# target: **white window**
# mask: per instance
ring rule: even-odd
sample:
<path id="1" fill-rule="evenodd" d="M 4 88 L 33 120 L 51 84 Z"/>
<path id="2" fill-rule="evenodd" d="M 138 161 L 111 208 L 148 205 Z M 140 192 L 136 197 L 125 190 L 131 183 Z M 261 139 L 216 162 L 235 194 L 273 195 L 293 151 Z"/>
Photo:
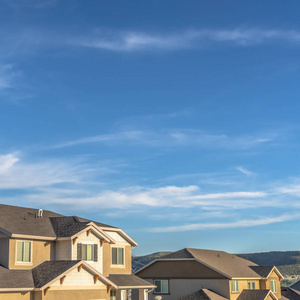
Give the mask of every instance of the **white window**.
<path id="1" fill-rule="evenodd" d="M 17 262 L 20 262 L 27 263 L 31 262 L 31 254 L 32 242 L 30 241 L 17 241 Z"/>
<path id="2" fill-rule="evenodd" d="M 125 295 L 126 297 L 125 291 L 126 290 L 121 290 L 121 300 L 125 300 Z"/>
<path id="3" fill-rule="evenodd" d="M 82 260 L 91 261 L 95 260 L 94 259 L 94 244 L 82 244 Z"/>
<path id="4" fill-rule="evenodd" d="M 116 300 L 116 290 L 111 290 L 110 293 L 110 300 Z"/>
<path id="5" fill-rule="evenodd" d="M 270 280 L 271 290 L 272 292 L 277 293 L 277 281 L 275 280 Z"/>
<path id="6" fill-rule="evenodd" d="M 154 293 L 161 294 L 168 294 L 169 292 L 169 280 L 163 280 L 155 279 L 154 281 L 154 285 L 157 287 L 154 289 Z"/>
<path id="7" fill-rule="evenodd" d="M 112 265 L 124 265 L 124 248 L 120 247 L 112 247 Z"/>
<path id="8" fill-rule="evenodd" d="M 232 293 L 236 293 L 239 292 L 239 287 L 238 280 L 232 280 Z"/>
<path id="9" fill-rule="evenodd" d="M 253 281 L 249 282 L 248 283 L 248 289 L 255 289 L 255 282 Z"/>

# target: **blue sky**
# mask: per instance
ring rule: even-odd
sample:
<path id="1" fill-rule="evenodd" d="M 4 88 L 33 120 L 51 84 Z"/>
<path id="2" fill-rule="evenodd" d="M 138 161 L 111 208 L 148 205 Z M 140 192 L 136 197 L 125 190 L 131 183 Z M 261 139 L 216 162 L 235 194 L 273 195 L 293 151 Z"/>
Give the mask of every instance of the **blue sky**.
<path id="1" fill-rule="evenodd" d="M 299 158 L 300 108 L 300 36 L 299 1 L 211 1 L 158 1 L 0 0 L 0 191 L 1 203 L 48 209 L 68 215 L 79 215 L 122 228 L 141 245 L 134 250 L 135 256 L 162 250 L 175 250 L 185 247 L 218 249 L 236 253 L 259 251 L 300 249 L 300 162 Z"/>

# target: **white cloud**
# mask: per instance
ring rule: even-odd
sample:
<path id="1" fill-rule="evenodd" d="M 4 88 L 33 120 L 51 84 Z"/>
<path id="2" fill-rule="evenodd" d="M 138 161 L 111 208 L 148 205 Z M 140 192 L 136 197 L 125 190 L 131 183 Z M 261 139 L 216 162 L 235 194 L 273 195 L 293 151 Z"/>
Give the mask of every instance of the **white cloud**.
<path id="1" fill-rule="evenodd" d="M 153 34 L 129 31 L 125 32 L 107 32 L 101 31 L 93 36 L 87 37 L 75 38 L 70 42 L 73 44 L 85 47 L 115 51 L 122 51 L 126 52 L 146 50 L 179 50 L 189 48 L 196 48 L 206 47 L 212 44 L 226 43 L 238 46 L 246 46 L 275 41 L 282 41 L 298 43 L 300 42 L 300 32 L 292 30 L 287 31 L 281 30 L 246 29 L 219 30 L 204 29 L 196 30 L 189 30 L 181 32 L 169 34 L 165 34 L 159 33 Z"/>
<path id="2" fill-rule="evenodd" d="M 88 137 L 66 142 L 56 145 L 50 148 L 61 148 L 84 144 L 95 143 L 99 143 L 113 145 L 119 144 L 136 145 L 155 147 L 189 146 L 194 146 L 204 148 L 212 148 L 219 149 L 217 148 L 234 149 L 247 149 L 268 143 L 276 138 L 276 134 L 253 135 L 235 136 L 229 136 L 225 134 L 211 134 L 198 130 L 193 130 L 171 129 L 171 130 L 149 131 L 136 130 L 126 131 L 121 131 L 113 133 Z"/>
<path id="3" fill-rule="evenodd" d="M 17 75 L 19 73 L 13 70 L 13 66 L 9 64 L 0 64 L 0 91 L 12 87 L 12 82 L 13 80 Z"/>
<path id="4" fill-rule="evenodd" d="M 248 176 L 254 175 L 254 173 L 241 166 L 237 166 L 239 167 L 236 167 L 236 171 L 237 170 L 244 174 Z"/>
<path id="5" fill-rule="evenodd" d="M 271 224 L 284 222 L 300 218 L 300 214 L 299 213 L 295 214 L 285 214 L 280 216 L 274 217 L 263 217 L 258 219 L 248 220 L 250 219 L 243 220 L 227 223 L 199 223 L 182 225 L 178 226 L 162 227 L 158 227 L 149 229 L 149 231 L 154 232 L 175 232 L 192 231 L 196 230 L 215 229 L 243 228 L 247 227 L 251 227 L 267 225 Z"/>
<path id="6" fill-rule="evenodd" d="M 25 189 L 51 185 L 65 183 L 79 183 L 86 173 L 81 164 L 78 162 L 54 159 L 52 160 L 45 160 L 41 162 L 29 163 L 22 160 L 15 154 L 12 153 L 0 156 L 0 189 Z"/>
<path id="7" fill-rule="evenodd" d="M 96 191 L 79 191 L 75 194 L 71 192 L 59 190 L 60 191 L 53 190 L 37 194 L 31 194 L 27 199 L 31 201 L 44 201 L 45 203 L 66 205 L 70 204 L 74 207 L 83 207 L 90 210 L 92 207 L 99 206 L 104 209 L 114 208 L 121 209 L 129 209 L 135 207 L 154 208 L 158 207 L 165 208 L 200 208 L 207 211 L 230 209 L 235 210 L 249 208 L 254 208 L 266 206 L 276 206 L 276 201 L 271 201 L 268 199 L 263 200 L 267 194 L 263 192 L 238 192 L 211 194 L 205 194 L 201 193 L 199 187 L 194 185 L 181 187 L 173 186 L 168 186 L 156 188 L 134 187 L 129 187 L 125 189 Z"/>
<path id="8" fill-rule="evenodd" d="M 15 154 L 9 154 L 5 155 L 0 155 L 0 175 L 1 173 L 5 173 L 10 169 L 11 169 L 14 164 L 19 161 L 19 158 L 16 157 Z"/>

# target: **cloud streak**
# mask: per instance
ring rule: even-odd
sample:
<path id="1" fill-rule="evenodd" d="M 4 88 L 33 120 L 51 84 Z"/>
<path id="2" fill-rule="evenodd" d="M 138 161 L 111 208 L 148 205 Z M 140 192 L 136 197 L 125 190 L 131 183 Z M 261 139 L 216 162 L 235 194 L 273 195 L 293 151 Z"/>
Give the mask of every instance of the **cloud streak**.
<path id="1" fill-rule="evenodd" d="M 188 30 L 177 33 L 165 34 L 158 33 L 154 34 L 130 31 L 116 32 L 108 32 L 100 31 L 92 36 L 77 38 L 70 40 L 71 44 L 84 47 L 120 52 L 127 52 L 151 50 L 179 50 L 193 48 L 203 48 L 217 44 L 229 44 L 235 46 L 252 46 L 269 42 L 278 42 L 282 41 L 299 44 L 300 40 L 300 32 L 293 30 L 286 31 L 282 30 L 245 29 L 237 28 L 238 29 L 220 30 L 203 29 L 195 30 Z"/>
<path id="2" fill-rule="evenodd" d="M 226 223 L 202 223 L 188 224 L 179 226 L 163 227 L 158 227 L 149 229 L 149 231 L 154 232 L 176 232 L 193 231 L 197 230 L 216 229 L 244 228 L 248 227 L 252 227 L 268 225 L 276 223 L 280 223 L 298 219 L 300 218 L 300 213 L 296 214 L 285 214 L 280 216 L 272 217 L 264 217 L 257 219 L 249 219 L 232 222 Z"/>
<path id="3" fill-rule="evenodd" d="M 87 144 L 96 143 L 110 145 L 125 144 L 129 146 L 136 145 L 153 147 L 192 146 L 203 148 L 240 149 L 247 149 L 268 143 L 277 138 L 276 134 L 233 136 L 229 136 L 225 134 L 210 134 L 200 130 L 193 130 L 171 129 L 173 130 L 148 131 L 136 130 L 128 131 L 124 131 L 88 137 L 66 142 L 52 146 L 51 148 L 56 149 L 80 145 Z"/>

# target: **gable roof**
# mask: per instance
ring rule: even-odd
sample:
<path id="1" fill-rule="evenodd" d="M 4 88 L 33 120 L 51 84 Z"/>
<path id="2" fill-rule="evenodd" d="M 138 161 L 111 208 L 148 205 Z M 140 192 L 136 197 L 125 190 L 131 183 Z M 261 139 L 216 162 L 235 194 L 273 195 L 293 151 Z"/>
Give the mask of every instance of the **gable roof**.
<path id="1" fill-rule="evenodd" d="M 178 300 L 228 300 L 228 299 L 210 290 L 206 289 L 202 289 L 193 293 L 179 298 Z"/>
<path id="2" fill-rule="evenodd" d="M 137 273 L 146 268 L 157 261 L 172 260 L 189 260 L 193 259 L 229 278 L 260 278 L 262 277 L 249 267 L 252 266 L 257 266 L 257 264 L 229 253 L 222 251 L 210 250 L 187 248 L 185 248 L 175 252 L 167 255 L 150 263 L 136 272 Z"/>
<path id="3" fill-rule="evenodd" d="M 41 288 L 74 266 L 78 264 L 79 260 L 75 260 L 73 261 L 46 261 L 42 263 L 33 269 L 32 270 L 32 274 L 34 282 L 34 286 L 37 288 Z"/>
<path id="4" fill-rule="evenodd" d="M 69 238 L 92 226 L 99 236 L 110 242 L 114 243 L 114 239 L 109 237 L 104 231 L 104 229 L 119 232 L 131 245 L 135 246 L 138 244 L 133 240 L 120 229 L 112 226 L 82 218 L 75 216 L 65 216 L 46 210 L 43 211 L 43 216 L 40 218 L 37 217 L 38 209 L 36 209 L 0 204 L 0 232 L 12 237 L 21 238 L 41 238 L 47 240 L 54 240 L 57 238 Z"/>
<path id="5" fill-rule="evenodd" d="M 19 289 L 30 290 L 34 289 L 34 283 L 32 275 L 31 270 L 10 270 L 0 265 L 0 289 Z"/>
<path id="6" fill-rule="evenodd" d="M 275 266 L 251 266 L 249 267 L 253 270 L 263 278 L 268 278 L 272 272 L 274 270 L 277 274 L 279 277 L 283 278 L 283 277 L 279 271 Z"/>
<path id="7" fill-rule="evenodd" d="M 238 300 L 265 300 L 268 296 L 269 295 L 275 300 L 277 300 L 277 297 L 269 290 L 248 290 L 244 289 L 241 293 L 237 299 Z"/>

